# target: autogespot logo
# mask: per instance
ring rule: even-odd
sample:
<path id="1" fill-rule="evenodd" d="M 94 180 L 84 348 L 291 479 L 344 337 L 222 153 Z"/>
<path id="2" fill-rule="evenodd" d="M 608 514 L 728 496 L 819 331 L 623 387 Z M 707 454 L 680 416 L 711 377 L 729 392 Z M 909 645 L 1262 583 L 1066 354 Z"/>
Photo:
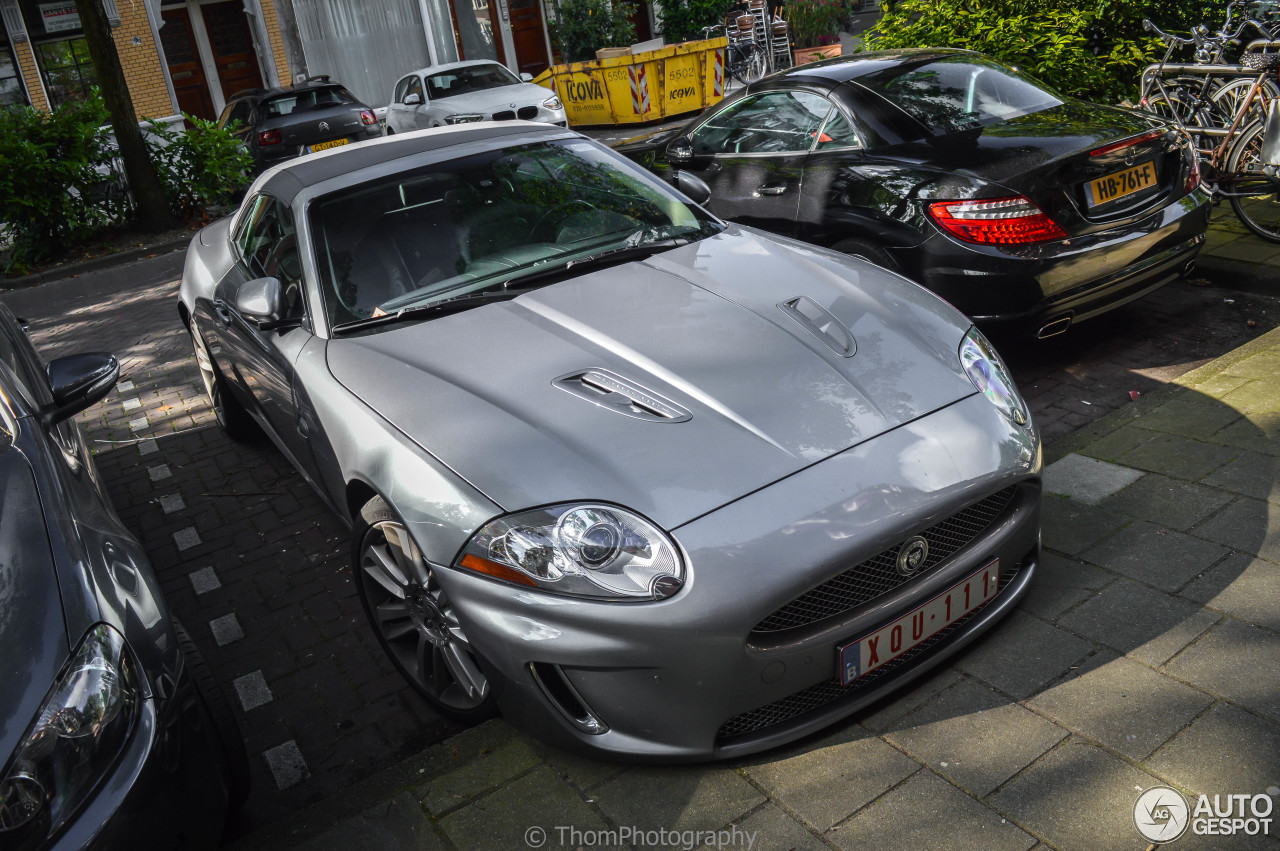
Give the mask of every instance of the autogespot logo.
<path id="1" fill-rule="evenodd" d="M 1179 839 L 1187 829 L 1189 810 L 1186 800 L 1177 790 L 1164 786 L 1154 786 L 1143 792 L 1138 798 L 1134 807 L 1134 822 L 1141 835 L 1149 841 L 1157 843 L 1167 843 Z"/>

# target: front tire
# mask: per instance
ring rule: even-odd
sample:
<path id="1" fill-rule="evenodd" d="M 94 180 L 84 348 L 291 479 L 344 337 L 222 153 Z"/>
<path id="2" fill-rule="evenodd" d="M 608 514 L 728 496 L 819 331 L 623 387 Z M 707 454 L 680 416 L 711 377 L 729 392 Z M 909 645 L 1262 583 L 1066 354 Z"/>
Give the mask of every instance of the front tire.
<path id="1" fill-rule="evenodd" d="M 442 715 L 462 723 L 475 723 L 497 715 L 497 708 L 488 679 L 458 619 L 457 613 L 439 582 L 435 568 L 426 559 L 401 520 L 381 497 L 375 497 L 362 508 L 353 533 L 353 570 L 362 607 L 381 644 L 397 669 Z"/>
<path id="2" fill-rule="evenodd" d="M 250 763 L 241 728 L 230 702 L 196 645 L 180 622 L 175 619 L 172 624 L 178 645 L 183 655 L 196 690 L 213 722 L 215 735 L 227 770 L 229 812 L 238 811 L 247 801 L 250 789 Z"/>
<path id="3" fill-rule="evenodd" d="M 219 425 L 228 437 L 238 442 L 253 442 L 262 434 L 261 429 L 226 386 L 192 318 L 190 329 L 194 352 L 206 393 Z"/>

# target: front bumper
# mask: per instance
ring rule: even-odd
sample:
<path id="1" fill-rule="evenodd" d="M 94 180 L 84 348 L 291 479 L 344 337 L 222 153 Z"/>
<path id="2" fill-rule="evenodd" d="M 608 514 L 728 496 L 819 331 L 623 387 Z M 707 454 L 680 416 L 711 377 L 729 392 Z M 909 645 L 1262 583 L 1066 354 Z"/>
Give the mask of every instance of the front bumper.
<path id="1" fill-rule="evenodd" d="M 930 668 L 981 633 L 1016 604 L 1034 575 L 1039 550 L 1040 446 L 1035 431 L 1012 425 L 984 398 L 976 394 L 826 460 L 674 530 L 689 567 L 687 584 L 675 597 L 656 603 L 606 604 L 527 591 L 455 570 L 439 573 L 473 646 L 482 655 L 503 713 L 515 723 L 562 746 L 667 761 L 719 758 L 759 751 L 795 739 L 854 712 Z M 1014 497 L 986 529 L 932 569 L 852 609 L 805 626 L 777 633 L 752 632 L 766 616 L 823 582 L 998 491 L 1011 487 Z M 1000 558 L 1004 580 L 997 596 L 926 647 L 843 688 L 837 678 L 836 647 L 889 623 L 958 582 L 994 558 Z M 608 729 L 593 736 L 571 721 L 561 698 L 539 684 L 530 663 L 543 672 L 559 670 L 571 691 Z"/>
<path id="2" fill-rule="evenodd" d="M 988 246 L 963 243 L 936 230 L 922 244 L 895 254 L 905 271 L 987 329 L 1036 330 L 1047 323 L 1065 318 L 1078 322 L 1123 305 L 1174 280 L 1189 268 L 1204 244 L 1211 203 L 1204 191 L 1196 190 L 1138 222 L 1116 229 L 1055 242 L 1024 246 Z"/>

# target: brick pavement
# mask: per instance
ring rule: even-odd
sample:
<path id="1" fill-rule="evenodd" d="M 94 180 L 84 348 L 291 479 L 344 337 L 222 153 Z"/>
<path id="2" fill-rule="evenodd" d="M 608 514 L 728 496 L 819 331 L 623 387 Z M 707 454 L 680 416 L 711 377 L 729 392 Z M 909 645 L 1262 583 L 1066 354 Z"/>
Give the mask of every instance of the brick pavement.
<path id="1" fill-rule="evenodd" d="M 121 515 L 146 544 L 174 611 L 187 622 L 228 693 L 238 698 L 255 769 L 255 791 L 238 832 L 242 835 L 317 801 L 348 797 L 379 769 L 457 731 L 437 717 L 389 668 L 364 622 L 346 568 L 346 531 L 273 449 L 232 445 L 214 426 L 175 306 L 180 253 L 2 296 L 16 312 L 31 320 L 33 336 L 46 358 L 78 350 L 111 350 L 121 358 L 123 380 L 108 400 L 80 417 L 89 439 L 99 442 L 99 464 Z M 1112 316 L 1086 324 L 1057 340 L 1005 351 L 1048 434 L 1065 434 L 1115 409 L 1131 407 L 1128 389 L 1145 392 L 1280 323 L 1277 303 L 1269 298 L 1180 283 Z M 760 818 L 792 831 L 786 804 L 775 801 Z M 923 802 L 947 791 L 921 779 L 910 786 Z M 552 771 L 564 771 L 563 755 L 549 755 L 526 743 Z M 502 742 L 516 740 L 500 725 L 471 734 L 484 743 L 496 728 Z M 467 752 L 456 738 L 445 753 Z"/>

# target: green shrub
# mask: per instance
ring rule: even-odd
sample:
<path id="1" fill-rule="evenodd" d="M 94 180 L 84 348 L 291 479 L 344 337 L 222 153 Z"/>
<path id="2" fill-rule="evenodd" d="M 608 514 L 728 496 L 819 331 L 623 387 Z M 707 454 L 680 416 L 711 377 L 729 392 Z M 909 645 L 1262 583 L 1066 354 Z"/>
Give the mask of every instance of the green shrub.
<path id="1" fill-rule="evenodd" d="M 1136 94 L 1140 70 L 1164 52 L 1160 42 L 1142 31 L 1142 17 L 1150 17 L 1166 29 L 1185 30 L 1202 21 L 1220 27 L 1225 13 L 1225 0 L 1174 0 L 1154 8 L 1147 0 L 1094 0 L 1089 4 L 1066 0 L 900 0 L 886 5 L 886 15 L 863 37 L 866 50 L 912 47 L 956 47 L 980 51 L 1013 65 L 1068 95 L 1108 103 Z"/>
<path id="2" fill-rule="evenodd" d="M 811 47 L 837 43 L 838 33 L 848 25 L 852 8 L 849 0 L 786 0 L 786 18 L 788 22 L 790 35 L 797 47 Z"/>
<path id="3" fill-rule="evenodd" d="M 105 193 L 103 186 L 111 181 L 98 168 L 108 166 L 113 156 L 108 147 L 107 111 L 96 91 L 82 102 L 69 102 L 48 113 L 16 105 L 0 110 L 0 211 L 12 243 L 5 272 L 20 274 L 84 241 L 100 229 L 129 214 L 121 204 L 119 193 Z"/>
<path id="4" fill-rule="evenodd" d="M 722 23 L 730 7 L 736 4 L 735 0 L 664 0 L 661 7 L 659 26 L 666 43 L 671 44 L 702 39 L 704 27 Z"/>
<path id="5" fill-rule="evenodd" d="M 557 19 L 549 24 L 551 42 L 560 49 L 562 60 L 567 63 L 594 60 L 596 50 L 603 48 L 628 46 L 635 41 L 635 27 L 631 19 L 637 8 L 635 3 L 624 0 L 615 0 L 611 3 L 606 0 L 563 0 L 559 4 Z"/>
<path id="6" fill-rule="evenodd" d="M 191 127 L 185 131 L 168 128 L 154 121 L 150 123 L 151 134 L 159 138 L 148 139 L 149 152 L 173 212 L 181 218 L 188 220 L 199 217 L 207 206 L 231 204 L 237 202 L 252 179 L 252 158 L 241 142 L 233 135 L 230 128 L 220 128 L 215 122 L 184 115 Z"/>

